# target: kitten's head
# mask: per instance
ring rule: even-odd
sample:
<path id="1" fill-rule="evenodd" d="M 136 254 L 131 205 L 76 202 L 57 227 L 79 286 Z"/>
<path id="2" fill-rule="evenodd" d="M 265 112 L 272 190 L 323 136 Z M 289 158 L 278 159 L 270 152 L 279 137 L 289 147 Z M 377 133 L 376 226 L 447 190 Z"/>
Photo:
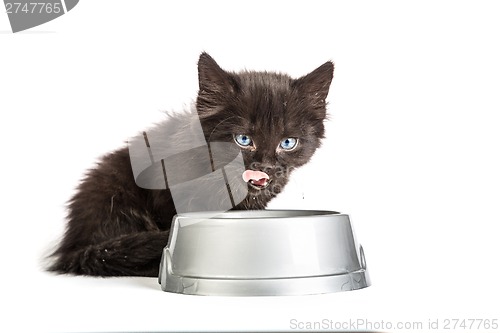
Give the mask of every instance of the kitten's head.
<path id="1" fill-rule="evenodd" d="M 203 53 L 200 57 L 198 65 L 199 75 L 199 91 L 196 106 L 207 142 L 232 142 L 241 149 L 246 169 L 264 172 L 270 179 L 253 179 L 248 182 L 249 195 L 238 207 L 249 209 L 261 209 L 275 196 L 280 192 L 288 181 L 291 170 L 308 162 L 324 138 L 324 121 L 326 117 L 326 100 L 333 75 L 334 66 L 332 62 L 327 62 L 303 77 L 296 79 L 284 74 L 246 71 L 238 73 L 229 72 L 222 70 L 210 55 Z"/>

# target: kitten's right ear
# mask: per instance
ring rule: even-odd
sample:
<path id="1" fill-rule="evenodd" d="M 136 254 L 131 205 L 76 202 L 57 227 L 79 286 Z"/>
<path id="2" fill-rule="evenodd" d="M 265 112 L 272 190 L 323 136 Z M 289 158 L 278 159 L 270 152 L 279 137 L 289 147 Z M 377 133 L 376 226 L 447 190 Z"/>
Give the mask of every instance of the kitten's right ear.
<path id="1" fill-rule="evenodd" d="M 223 70 L 209 54 L 204 51 L 200 56 L 198 63 L 198 72 L 200 93 L 217 94 L 215 95 L 233 93 L 238 89 L 238 84 L 233 75 Z"/>
<path id="2" fill-rule="evenodd" d="M 333 62 L 328 61 L 310 73 L 296 80 L 295 84 L 298 88 L 301 91 L 310 98 L 313 103 L 319 105 L 324 105 L 330 88 L 331 82 L 333 78 L 334 66 Z"/>

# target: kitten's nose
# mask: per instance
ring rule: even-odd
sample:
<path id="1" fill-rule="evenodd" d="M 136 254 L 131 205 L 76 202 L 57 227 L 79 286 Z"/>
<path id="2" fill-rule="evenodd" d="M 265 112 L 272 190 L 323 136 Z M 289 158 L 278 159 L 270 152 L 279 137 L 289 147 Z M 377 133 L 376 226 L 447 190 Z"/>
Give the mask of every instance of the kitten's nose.
<path id="1" fill-rule="evenodd" d="M 260 171 L 264 172 L 268 174 L 271 174 L 274 167 L 272 164 L 264 163 L 254 163 L 251 167 L 253 170 Z"/>
<path id="2" fill-rule="evenodd" d="M 253 157 L 253 160 L 257 162 L 254 162 L 264 167 L 272 167 L 276 162 L 276 158 L 274 154 L 274 151 L 269 150 L 264 147 L 260 148 L 262 149 L 258 149 Z"/>

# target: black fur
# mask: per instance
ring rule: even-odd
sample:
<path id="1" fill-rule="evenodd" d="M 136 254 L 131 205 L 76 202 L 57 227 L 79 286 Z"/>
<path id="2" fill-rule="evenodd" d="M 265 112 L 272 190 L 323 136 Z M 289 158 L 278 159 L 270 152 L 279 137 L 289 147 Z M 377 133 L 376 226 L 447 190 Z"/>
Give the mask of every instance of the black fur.
<path id="1" fill-rule="evenodd" d="M 288 181 L 289 173 L 295 168 L 307 163 L 319 146 L 324 135 L 324 121 L 326 117 L 326 100 L 333 75 L 333 63 L 327 62 L 306 76 L 296 79 L 284 74 L 248 71 L 237 73 L 222 70 L 211 56 L 203 52 L 198 63 L 200 89 L 196 100 L 196 112 L 172 117 L 152 130 L 156 133 L 164 133 L 166 140 L 176 143 L 178 133 L 185 132 L 186 125 L 195 119 L 200 121 L 206 142 L 231 142 L 237 147 L 233 137 L 238 134 L 250 135 L 254 146 L 241 149 L 246 169 L 263 170 L 272 178 L 269 188 L 259 190 L 248 185 L 248 195 L 234 209 L 264 209 L 269 201 L 279 194 Z M 148 190 L 137 186 L 132 171 L 129 150 L 125 147 L 103 157 L 95 168 L 88 172 L 68 206 L 69 211 L 66 232 L 60 244 L 52 256 L 54 260 L 48 270 L 60 273 L 103 276 L 157 276 L 162 249 L 166 245 L 171 221 L 176 212 L 170 189 Z M 282 139 L 289 137 L 298 138 L 298 146 L 289 152 L 277 149 Z"/>

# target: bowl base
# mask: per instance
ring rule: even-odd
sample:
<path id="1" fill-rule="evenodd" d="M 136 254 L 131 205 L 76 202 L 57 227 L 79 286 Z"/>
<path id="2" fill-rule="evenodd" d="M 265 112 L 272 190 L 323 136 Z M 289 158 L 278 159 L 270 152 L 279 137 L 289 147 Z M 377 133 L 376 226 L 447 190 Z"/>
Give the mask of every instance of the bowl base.
<path id="1" fill-rule="evenodd" d="M 361 269 L 354 272 L 348 272 L 342 274 L 286 278 L 262 279 L 222 279 L 189 277 L 174 275 L 171 271 L 171 262 L 169 253 L 165 250 L 163 254 L 160 269 L 159 282 L 163 291 L 191 295 L 222 296 L 284 296 L 301 295 L 320 294 L 361 289 L 370 286 L 370 281 L 366 269 Z"/>

